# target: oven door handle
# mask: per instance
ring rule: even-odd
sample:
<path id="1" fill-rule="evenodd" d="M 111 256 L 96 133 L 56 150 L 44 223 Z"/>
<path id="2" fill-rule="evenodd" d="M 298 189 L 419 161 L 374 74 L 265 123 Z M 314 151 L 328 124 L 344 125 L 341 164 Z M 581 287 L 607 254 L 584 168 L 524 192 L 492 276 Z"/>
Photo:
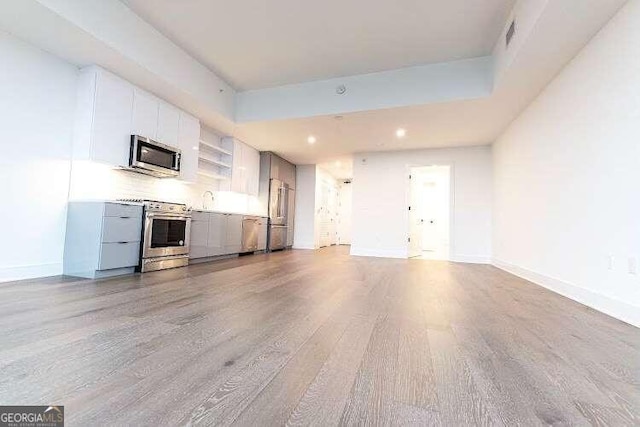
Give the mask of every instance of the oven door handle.
<path id="1" fill-rule="evenodd" d="M 179 220 L 190 220 L 193 218 L 190 216 L 177 215 L 165 214 L 156 214 L 150 213 L 145 215 L 148 218 L 162 219 Z"/>

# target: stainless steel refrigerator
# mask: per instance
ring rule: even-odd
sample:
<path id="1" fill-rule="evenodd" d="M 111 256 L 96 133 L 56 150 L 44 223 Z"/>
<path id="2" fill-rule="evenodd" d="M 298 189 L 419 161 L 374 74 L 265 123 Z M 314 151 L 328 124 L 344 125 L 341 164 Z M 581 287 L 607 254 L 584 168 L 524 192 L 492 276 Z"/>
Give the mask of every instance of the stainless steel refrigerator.
<path id="1" fill-rule="evenodd" d="M 274 250 L 283 249 L 288 246 L 291 246 L 293 234 L 293 227 L 295 191 L 290 188 L 288 184 L 276 179 L 270 179 L 269 190 L 269 204 L 268 208 L 269 214 L 268 245 L 269 250 Z"/>

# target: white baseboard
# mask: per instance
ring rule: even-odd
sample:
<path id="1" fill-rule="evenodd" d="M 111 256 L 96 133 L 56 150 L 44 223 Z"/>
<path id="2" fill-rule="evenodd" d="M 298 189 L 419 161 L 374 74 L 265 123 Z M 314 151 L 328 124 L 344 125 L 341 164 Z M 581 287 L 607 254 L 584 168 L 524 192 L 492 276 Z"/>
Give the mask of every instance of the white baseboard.
<path id="1" fill-rule="evenodd" d="M 492 264 L 496 267 L 564 296 L 608 315 L 640 328 L 640 307 L 588 290 L 574 284 L 535 272 L 494 258 Z"/>
<path id="2" fill-rule="evenodd" d="M 295 249 L 310 250 L 314 250 L 316 249 L 314 245 L 298 245 L 294 244 L 292 248 Z"/>
<path id="3" fill-rule="evenodd" d="M 408 259 L 408 253 L 404 250 L 394 250 L 376 249 L 360 248 L 351 246 L 350 255 L 356 256 L 375 257 L 387 258 L 404 259 Z M 491 258 L 487 257 L 462 255 L 454 255 L 450 261 L 462 263 L 485 264 L 491 264 Z"/>
<path id="4" fill-rule="evenodd" d="M 491 264 L 491 258 L 489 257 L 478 256 L 464 255 L 454 255 L 450 261 L 460 263 L 483 264 Z"/>
<path id="5" fill-rule="evenodd" d="M 52 264 L 47 264 L 23 266 L 16 266 L 4 268 L 0 268 L 0 282 L 5 282 L 54 276 L 61 275 L 63 272 L 63 263 L 50 263 Z"/>
<path id="6" fill-rule="evenodd" d="M 351 246 L 350 255 L 356 256 L 371 257 L 390 258 L 403 259 L 407 259 L 407 254 L 405 250 L 392 250 L 374 249 L 360 248 Z"/>

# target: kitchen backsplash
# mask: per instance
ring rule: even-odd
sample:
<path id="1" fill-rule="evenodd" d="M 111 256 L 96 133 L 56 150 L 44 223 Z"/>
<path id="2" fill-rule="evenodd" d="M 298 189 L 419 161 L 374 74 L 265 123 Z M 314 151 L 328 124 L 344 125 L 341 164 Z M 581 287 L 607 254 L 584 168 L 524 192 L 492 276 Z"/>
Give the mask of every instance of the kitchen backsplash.
<path id="1" fill-rule="evenodd" d="M 162 179 L 127 171 L 115 169 L 99 163 L 84 161 L 74 161 L 72 165 L 69 195 L 69 200 L 113 200 L 125 198 L 157 200 L 180 203 L 184 203 L 195 208 L 203 208 L 206 202 L 206 208 L 220 211 L 261 215 L 266 214 L 266 207 L 261 206 L 257 197 L 226 191 L 220 191 L 218 181 L 205 182 L 203 177 L 199 182 L 191 184 L 175 179 Z M 203 193 L 208 190 L 214 192 L 214 202 L 207 196 L 203 198 Z"/>

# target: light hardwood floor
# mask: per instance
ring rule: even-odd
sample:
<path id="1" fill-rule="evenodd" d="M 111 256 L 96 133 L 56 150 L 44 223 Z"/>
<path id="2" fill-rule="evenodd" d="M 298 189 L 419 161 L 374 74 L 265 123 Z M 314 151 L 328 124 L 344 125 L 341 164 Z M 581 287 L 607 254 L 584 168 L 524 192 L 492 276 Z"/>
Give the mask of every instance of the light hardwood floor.
<path id="1" fill-rule="evenodd" d="M 345 247 L 315 251 L 293 251 L 239 258 L 174 270 L 99 281 L 59 278 L 0 284 L 0 404 L 64 404 L 68 425 L 249 425 L 541 425 L 640 425 L 640 329 L 634 328 L 490 266 L 418 260 L 396 260 L 350 257 Z"/>

